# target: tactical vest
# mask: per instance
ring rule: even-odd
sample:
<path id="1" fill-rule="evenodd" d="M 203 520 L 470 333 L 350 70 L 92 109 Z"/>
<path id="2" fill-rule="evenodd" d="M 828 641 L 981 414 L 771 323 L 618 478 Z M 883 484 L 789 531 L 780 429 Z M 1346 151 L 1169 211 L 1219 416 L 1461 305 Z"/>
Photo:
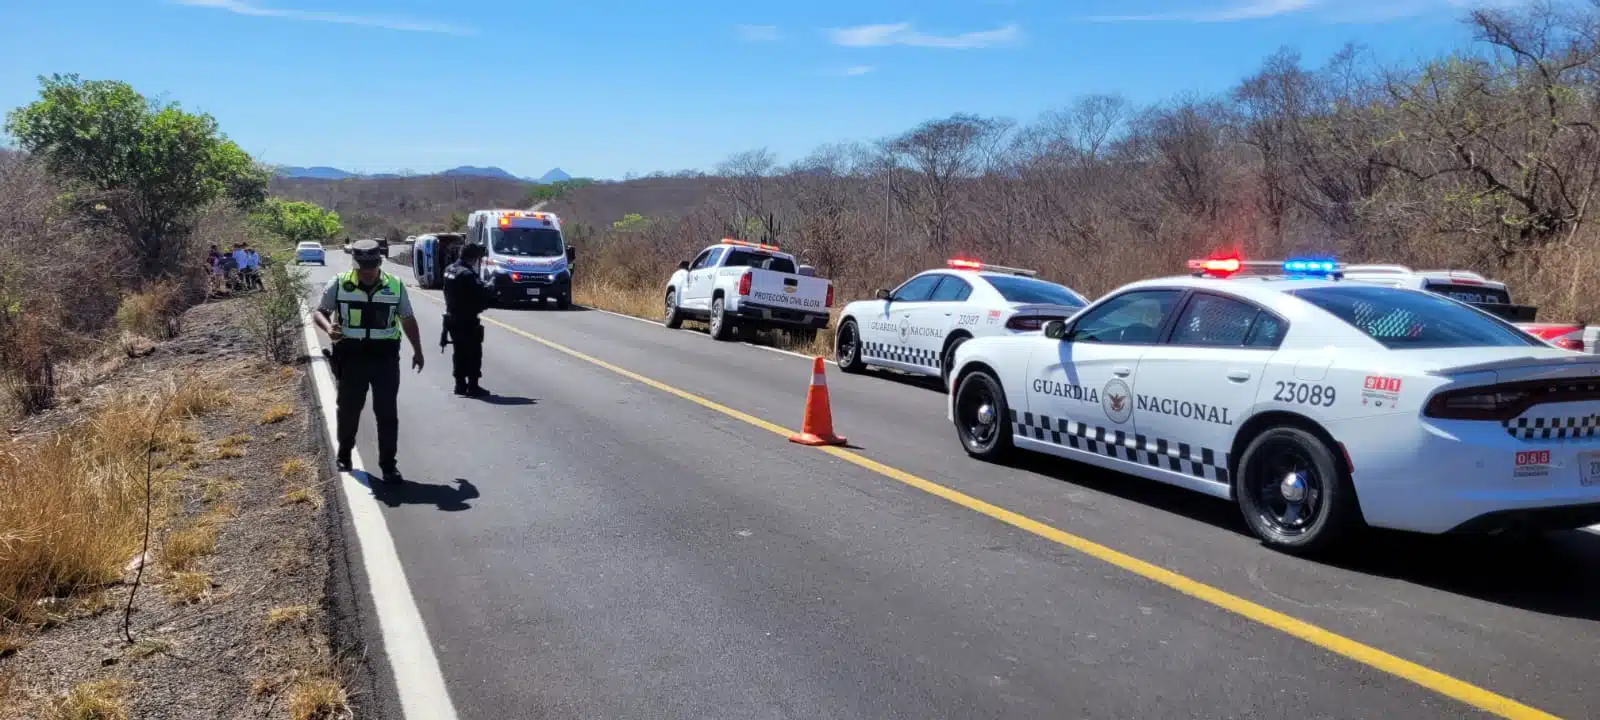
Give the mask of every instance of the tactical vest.
<path id="1" fill-rule="evenodd" d="M 402 334 L 399 323 L 398 311 L 404 291 L 401 280 L 384 272 L 370 293 L 359 287 L 356 271 L 352 270 L 339 275 L 337 298 L 341 320 L 343 338 L 357 340 L 399 340 Z"/>

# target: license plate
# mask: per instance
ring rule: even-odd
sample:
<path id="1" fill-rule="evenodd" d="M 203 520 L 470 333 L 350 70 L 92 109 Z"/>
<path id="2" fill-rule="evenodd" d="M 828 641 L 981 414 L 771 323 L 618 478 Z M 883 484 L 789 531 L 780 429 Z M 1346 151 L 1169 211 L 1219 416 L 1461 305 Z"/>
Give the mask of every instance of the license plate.
<path id="1" fill-rule="evenodd" d="M 536 288 L 528 288 L 526 293 L 530 296 L 536 296 L 540 295 L 540 289 Z"/>
<path id="2" fill-rule="evenodd" d="M 1578 459 L 1581 486 L 1600 486 L 1600 452 L 1580 453 Z"/>

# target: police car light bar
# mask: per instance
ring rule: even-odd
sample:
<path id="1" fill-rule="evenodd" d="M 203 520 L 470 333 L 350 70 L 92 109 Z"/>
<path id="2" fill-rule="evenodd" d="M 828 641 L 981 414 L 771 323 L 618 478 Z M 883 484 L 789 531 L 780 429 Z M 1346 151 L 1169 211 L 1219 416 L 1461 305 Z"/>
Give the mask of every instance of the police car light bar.
<path id="1" fill-rule="evenodd" d="M 1343 275 L 1346 266 L 1333 260 L 1314 258 L 1293 258 L 1285 260 L 1247 261 L 1234 257 L 1194 259 L 1188 261 L 1188 266 L 1195 276 L 1227 277 L 1250 270 L 1249 274 L 1268 275 L 1320 276 L 1338 279 Z"/>
<path id="2" fill-rule="evenodd" d="M 770 244 L 765 244 L 728 238 L 723 238 L 719 244 L 756 248 L 766 251 L 779 252 L 780 250 L 779 246 Z"/>
<path id="3" fill-rule="evenodd" d="M 1036 276 L 1037 272 L 1033 270 L 1003 266 L 985 264 L 976 260 L 960 258 L 952 258 L 947 261 L 947 266 L 953 269 L 996 272 L 1032 277 Z"/>

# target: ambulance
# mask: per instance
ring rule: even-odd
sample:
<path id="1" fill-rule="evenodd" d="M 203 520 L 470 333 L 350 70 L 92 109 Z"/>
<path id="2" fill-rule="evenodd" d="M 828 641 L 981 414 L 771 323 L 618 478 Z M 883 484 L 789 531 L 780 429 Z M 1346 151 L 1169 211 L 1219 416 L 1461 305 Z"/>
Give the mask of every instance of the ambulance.
<path id="1" fill-rule="evenodd" d="M 570 308 L 572 297 L 572 275 L 576 250 L 566 245 L 559 218 L 553 213 L 536 210 L 475 210 L 468 217 L 465 242 L 484 246 L 487 252 L 480 271 L 482 277 L 494 290 L 499 304 L 510 305 L 530 303 L 538 304 L 552 299 L 560 310 Z"/>

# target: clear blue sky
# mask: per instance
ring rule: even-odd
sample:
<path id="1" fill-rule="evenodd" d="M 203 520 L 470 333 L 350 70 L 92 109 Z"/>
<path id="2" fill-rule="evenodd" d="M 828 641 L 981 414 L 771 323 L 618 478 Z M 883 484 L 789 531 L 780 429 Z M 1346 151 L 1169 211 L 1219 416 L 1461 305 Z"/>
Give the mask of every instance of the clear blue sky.
<path id="1" fill-rule="evenodd" d="M 1462 0 L 818 0 L 782 2 L 593 0 L 13 0 L 3 13 L 10 41 L 0 45 L 0 109 L 32 101 L 39 73 L 76 72 L 90 79 L 124 79 L 142 92 L 212 113 L 245 149 L 266 162 L 376 172 L 407 168 L 425 172 L 465 164 L 498 166 L 534 177 L 557 165 L 575 175 L 618 178 L 626 173 L 710 167 L 733 152 L 765 146 L 788 162 L 825 142 L 883 137 L 930 118 L 963 111 L 1027 120 L 1082 93 L 1116 91 L 1138 102 L 1160 101 L 1184 92 L 1223 92 L 1280 45 L 1294 46 L 1318 64 L 1347 41 L 1361 42 L 1387 62 L 1410 61 L 1467 41 Z"/>

